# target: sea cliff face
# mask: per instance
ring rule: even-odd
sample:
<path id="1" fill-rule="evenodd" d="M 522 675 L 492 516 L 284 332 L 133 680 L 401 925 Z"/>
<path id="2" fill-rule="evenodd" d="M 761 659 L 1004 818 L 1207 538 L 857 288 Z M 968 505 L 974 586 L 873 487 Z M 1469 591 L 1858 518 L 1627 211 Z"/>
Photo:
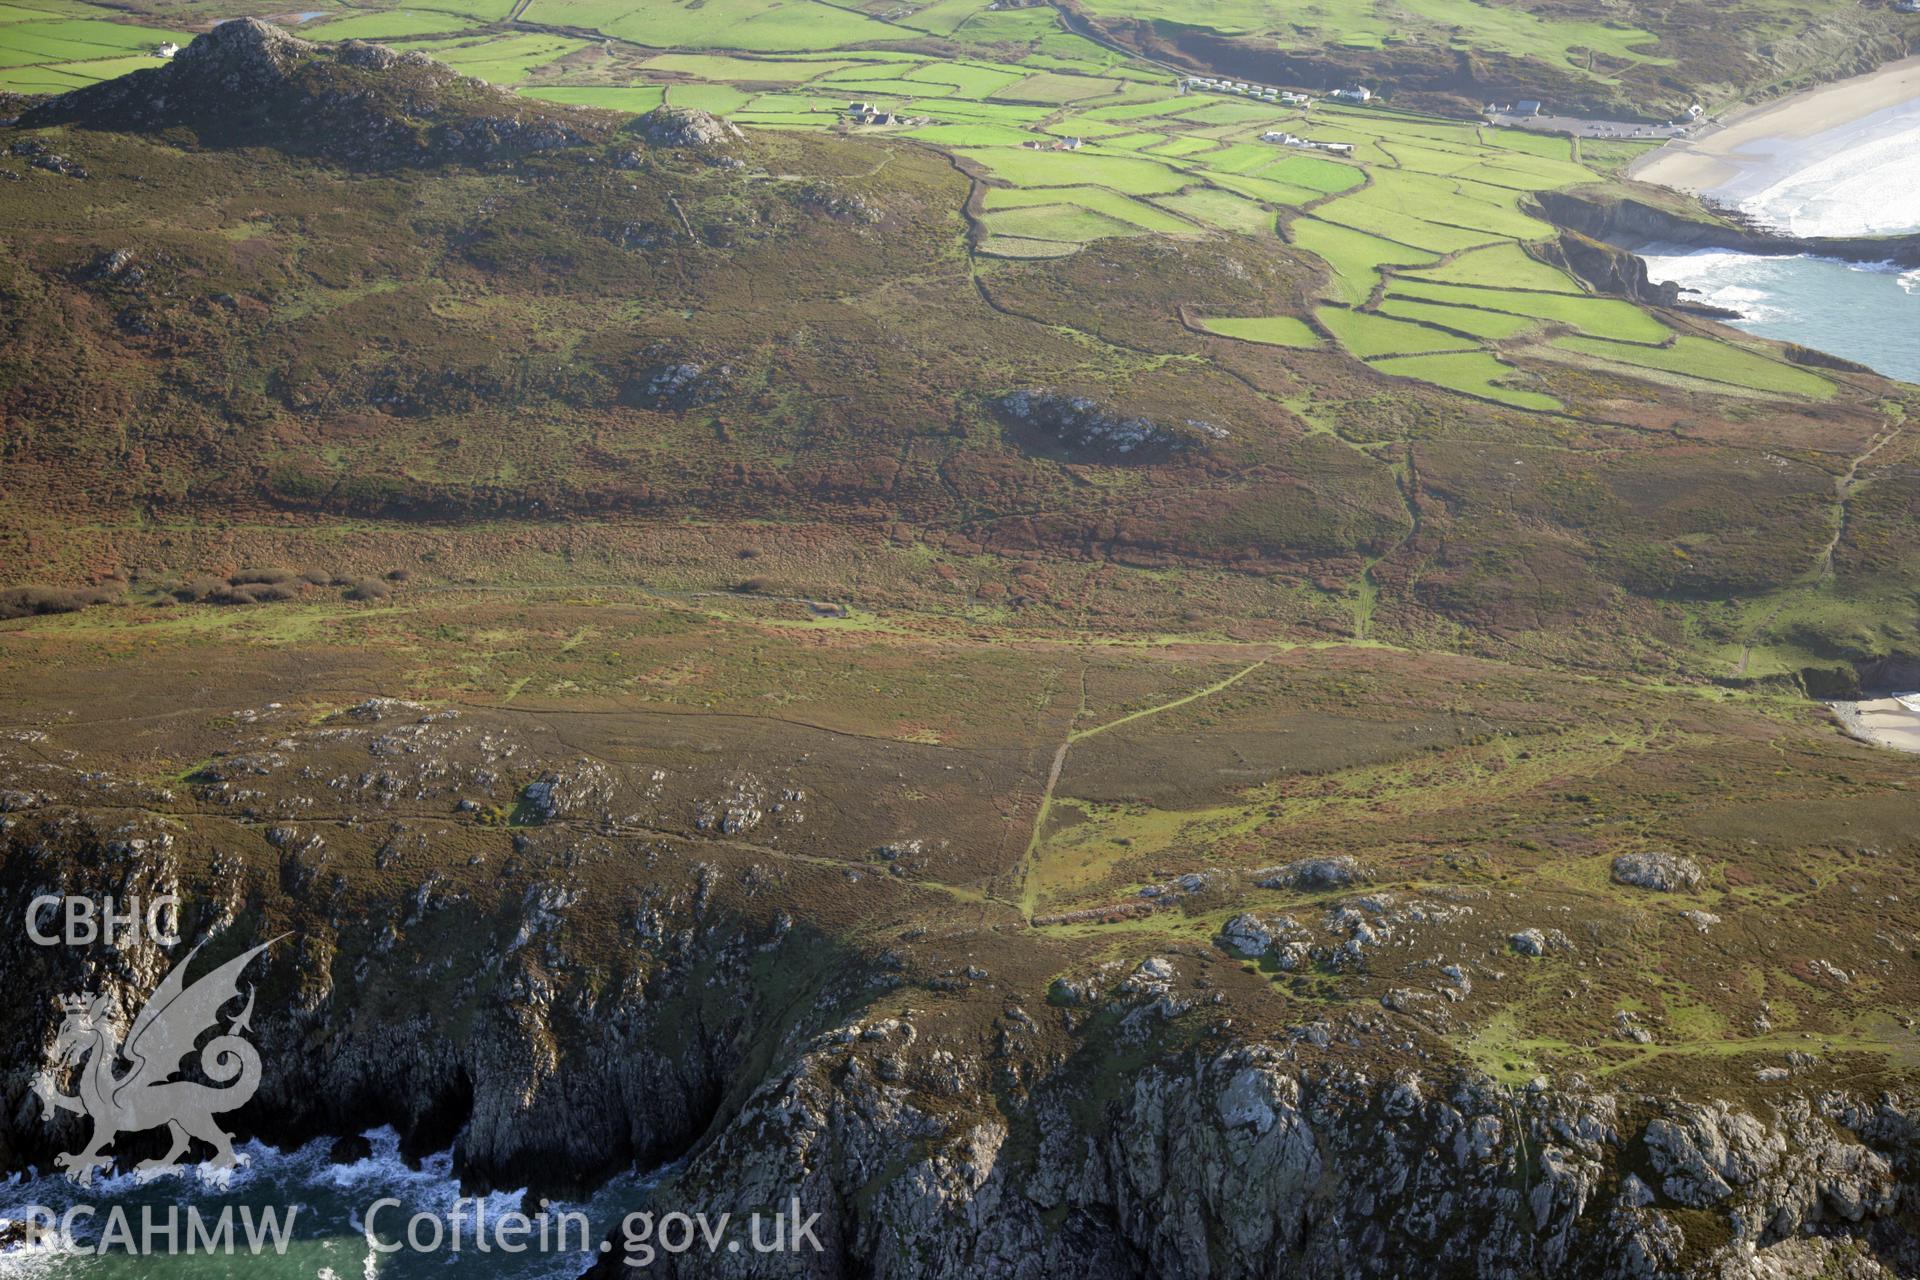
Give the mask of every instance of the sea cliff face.
<path id="1" fill-rule="evenodd" d="M 1599 241 L 1630 245 L 1657 242 L 1700 248 L 1721 248 L 1762 255 L 1805 254 L 1854 262 L 1874 263 L 1891 262 L 1905 267 L 1920 266 L 1920 234 L 1871 237 L 1792 237 L 1757 228 L 1684 216 L 1638 199 L 1614 197 L 1592 198 L 1570 192 L 1541 192 L 1537 198 L 1545 214 L 1556 223 Z"/>
<path id="2" fill-rule="evenodd" d="M 731 1127 L 654 1197 L 661 1211 L 697 1205 L 743 1212 L 797 1196 L 804 1205 L 830 1205 L 834 1258 L 811 1274 L 901 1276 L 1112 1274 L 1132 1276 L 1398 1276 L 1416 1256 L 1431 1274 L 1499 1276 L 1894 1275 L 1911 1253 L 1893 1224 L 1913 1151 L 1910 1112 L 1894 1099 L 1798 1098 L 1762 1116 L 1722 1103 L 1679 1103 L 1568 1086 L 1504 1090 L 1464 1073 L 1387 1072 L 1308 1062 L 1291 1047 L 1223 1041 L 1154 1061 L 1109 1083 L 1105 1101 L 1093 1106 L 1086 1080 L 1064 1071 L 1036 1081 L 1026 1108 L 981 1112 L 987 1081 L 916 1081 L 911 1067 L 891 1081 L 850 1052 L 822 1049 L 758 1092 Z M 728 1258 L 716 1272 L 693 1264 L 674 1274 L 786 1275 L 764 1260 Z M 1854 1236 L 1878 1238 L 1881 1261 Z"/>

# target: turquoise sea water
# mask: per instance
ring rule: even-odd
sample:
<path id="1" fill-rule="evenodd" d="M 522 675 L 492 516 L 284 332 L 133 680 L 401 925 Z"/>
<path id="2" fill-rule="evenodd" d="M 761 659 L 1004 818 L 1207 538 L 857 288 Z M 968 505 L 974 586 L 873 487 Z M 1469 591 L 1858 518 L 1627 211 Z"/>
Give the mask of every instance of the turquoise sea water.
<path id="1" fill-rule="evenodd" d="M 1686 297 L 1742 313 L 1735 326 L 1768 338 L 1797 343 L 1863 363 L 1889 376 L 1920 383 L 1920 271 L 1904 271 L 1886 264 L 1866 265 L 1805 256 L 1767 257 L 1717 250 L 1690 251 L 1680 246 L 1650 245 L 1639 250 L 1655 280 L 1673 280 L 1691 291 Z"/>
<path id="2" fill-rule="evenodd" d="M 1739 312 L 1744 318 L 1735 324 L 1764 337 L 1794 342 L 1863 363 L 1890 376 L 1920 383 L 1920 271 L 1802 256 L 1770 257 L 1651 244 L 1639 250 L 1654 279 L 1680 282 L 1693 299 Z M 1732 157 L 1739 175 L 1708 195 L 1739 207 L 1761 224 L 1798 236 L 1894 235 L 1920 229 L 1920 103 L 1917 99 L 1808 137 L 1762 140 Z"/>

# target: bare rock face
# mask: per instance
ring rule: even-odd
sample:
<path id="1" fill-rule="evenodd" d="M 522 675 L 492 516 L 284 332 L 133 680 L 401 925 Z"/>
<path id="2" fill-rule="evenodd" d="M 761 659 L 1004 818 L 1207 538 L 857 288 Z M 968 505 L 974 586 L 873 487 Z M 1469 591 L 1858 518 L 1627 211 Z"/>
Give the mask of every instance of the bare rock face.
<path id="1" fill-rule="evenodd" d="M 173 80 L 191 80 L 215 84 L 233 93 L 257 92 L 282 82 L 296 64 L 319 49 L 314 43 L 293 36 L 280 28 L 250 17 L 221 23 L 205 35 L 192 41 L 176 55 L 170 68 Z"/>
<path id="2" fill-rule="evenodd" d="M 1143 1277 L 1399 1276 L 1417 1250 L 1424 1274 L 1612 1280 L 1621 1277 L 1757 1280 L 1829 1274 L 1871 1280 L 1888 1273 L 1860 1242 L 1870 1224 L 1890 1224 L 1900 1200 L 1895 1164 L 1910 1138 L 1910 1117 L 1888 1101 L 1875 1110 L 1831 1096 L 1818 1107 L 1798 1099 L 1764 1120 L 1723 1103 L 1650 1110 L 1654 1100 L 1594 1092 L 1577 1080 L 1512 1092 L 1469 1077 L 1306 1068 L 1271 1046 L 1243 1046 L 1142 1068 L 1115 1089 L 1093 1124 L 1072 1080 L 1038 1080 L 1026 1110 L 1037 1138 L 1017 1154 L 1000 1114 L 923 1105 L 926 1095 L 894 1084 L 929 1079 L 909 1046 L 890 1075 L 853 1035 L 819 1037 L 796 1069 L 762 1085 L 733 1122 L 649 1194 L 656 1214 L 704 1204 L 738 1212 L 797 1196 L 803 1204 L 864 1206 L 821 1216 L 826 1257 L 858 1259 L 864 1274 L 901 1277 L 1099 1275 Z M 785 1274 L 741 1254 L 659 1259 L 672 1276 L 758 1277 Z M 985 1064 L 960 1060 L 940 1081 L 959 1097 L 982 1087 Z M 1634 1147 L 1646 1151 L 1655 1186 L 1624 1168 Z M 610 1277 L 624 1269 L 615 1255 L 591 1274 Z M 873 1178 L 893 1153 L 893 1174 Z"/>
<path id="3" fill-rule="evenodd" d="M 735 125 L 701 110 L 661 106 L 641 117 L 637 124 L 641 134 L 650 146 L 667 148 L 711 149 L 745 137 Z"/>
<path id="4" fill-rule="evenodd" d="M 1656 851 L 1620 855 L 1613 860 L 1610 877 L 1617 883 L 1662 892 L 1691 891 L 1699 886 L 1703 878 L 1702 870 L 1694 859 Z"/>

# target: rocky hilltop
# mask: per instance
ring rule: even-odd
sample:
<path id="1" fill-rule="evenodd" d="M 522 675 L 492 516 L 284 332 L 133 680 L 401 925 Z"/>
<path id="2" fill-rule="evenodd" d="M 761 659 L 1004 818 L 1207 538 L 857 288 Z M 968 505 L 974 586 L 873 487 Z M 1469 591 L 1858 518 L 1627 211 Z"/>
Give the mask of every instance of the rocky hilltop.
<path id="1" fill-rule="evenodd" d="M 571 112 L 494 88 L 417 52 L 398 53 L 383 46 L 351 40 L 333 47 L 308 42 L 255 18 L 226 21 L 189 43 L 170 62 L 58 96 L 25 110 L 20 123 L 29 129 L 61 124 L 144 132 L 186 128 L 208 146 L 270 145 L 360 167 L 501 159 L 604 139 L 612 132 L 594 113 Z"/>

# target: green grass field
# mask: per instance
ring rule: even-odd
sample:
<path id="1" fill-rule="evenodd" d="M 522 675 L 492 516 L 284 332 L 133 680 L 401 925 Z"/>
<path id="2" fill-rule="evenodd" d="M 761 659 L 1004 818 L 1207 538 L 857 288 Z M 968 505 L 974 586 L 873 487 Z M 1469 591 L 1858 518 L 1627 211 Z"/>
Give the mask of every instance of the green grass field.
<path id="1" fill-rule="evenodd" d="M 1135 196 L 1173 193 L 1188 183 L 1185 177 L 1173 167 L 1138 157 L 1099 154 L 1086 149 L 1076 152 L 1031 151 L 1017 148 L 996 149 L 963 149 L 959 154 L 1011 185 L 1029 187 L 1097 185 Z"/>
<path id="2" fill-rule="evenodd" d="M 899 39 L 898 29 L 865 15 L 814 0 L 651 0 L 643 5 L 629 0 L 532 0 L 522 16 L 527 22 L 566 27 L 591 27 L 619 39 L 654 48 L 725 49 L 758 52 L 833 50 L 865 42 L 887 42 Z"/>
<path id="3" fill-rule="evenodd" d="M 158 26 L 144 26 L 113 20 L 122 16 L 118 11 L 75 1 L 39 0 L 31 4 L 0 4 L 0 91 L 57 94 L 163 63 L 152 51 L 162 42 L 186 43 L 190 34 Z"/>
<path id="4" fill-rule="evenodd" d="M 1011 188 L 989 188 L 984 195 L 984 206 L 990 211 L 1038 207 L 1076 207 L 1143 230 L 1170 233 L 1185 233 L 1195 231 L 1193 225 L 1150 204 L 1102 187 L 1083 186 L 1034 190 Z"/>
<path id="5" fill-rule="evenodd" d="M 554 65 L 590 43 L 568 34 L 506 30 L 457 34 L 509 15 L 513 0 L 451 0 L 378 11 L 332 11 L 309 30 L 314 37 L 395 39 L 470 73 L 548 101 L 639 115 L 663 103 L 708 110 L 766 129 L 835 129 L 850 101 L 867 100 L 925 122 L 902 132 L 914 141 L 948 150 L 985 178 L 979 253 L 991 257 L 1056 257 L 1103 237 L 1219 231 L 1259 237 L 1276 234 L 1276 211 L 1312 207 L 1279 234 L 1330 269 L 1323 321 L 1358 359 L 1397 363 L 1396 372 L 1527 408 L 1552 407 L 1549 398 L 1499 385 L 1512 371 L 1488 354 L 1454 348 L 1514 340 L 1543 325 L 1565 325 L 1601 347 L 1556 346 L 1562 355 L 1631 363 L 1613 344 L 1644 344 L 1636 367 L 1798 395 L 1818 395 L 1824 380 L 1720 343 L 1659 348 L 1672 334 L 1653 316 L 1619 299 L 1592 297 L 1567 275 L 1528 256 L 1521 244 L 1553 237 L 1556 229 L 1521 208 L 1529 193 L 1591 180 L 1639 150 L 1592 143 L 1592 166 L 1569 140 L 1375 106 L 1362 109 L 1319 101 L 1308 111 L 1236 97 L 1184 92 L 1166 75 L 1062 30 L 1050 10 L 989 11 L 986 0 L 945 0 L 887 20 L 819 0 L 530 0 L 525 20 L 593 30 L 656 49 L 623 84 L 604 69 Z M 1420 0 L 1385 11 L 1372 0 L 1316 0 L 1284 20 L 1269 0 L 1182 0 L 1198 25 L 1273 34 L 1287 45 L 1326 23 L 1366 48 L 1419 39 L 1453 43 L 1458 26 L 1491 34 L 1489 47 L 1559 59 L 1562 37 L 1603 55 L 1640 58 L 1646 33 L 1586 21 L 1550 19 L 1461 0 Z M 165 34 L 110 19 L 112 12 L 72 0 L 0 4 L 0 88 L 54 93 L 150 64 L 145 47 Z M 1210 332 L 1275 345 L 1319 345 L 1297 319 L 1209 320 Z M 1356 145 L 1352 162 L 1292 151 L 1258 139 L 1275 127 Z M 1085 139 L 1076 152 L 1029 149 L 1039 135 Z M 901 42 L 911 32 L 951 41 L 956 54 Z M 1396 270 L 1378 312 L 1364 311 L 1387 268 Z M 1144 0 L 1149 15 L 1169 0 Z"/>
<path id="6" fill-rule="evenodd" d="M 523 34 L 471 40 L 408 42 L 408 47 L 417 47 L 459 71 L 499 85 L 511 85 L 526 79 L 534 70 L 587 46 L 587 41 L 568 37 L 539 34 Z"/>
<path id="7" fill-rule="evenodd" d="M 645 113 L 660 105 L 664 99 L 665 88 L 655 85 L 597 87 L 575 86 L 545 86 L 520 89 L 526 96 L 565 104 L 590 106 L 636 115 Z"/>
<path id="8" fill-rule="evenodd" d="M 1530 318 L 1467 307 L 1448 306 L 1413 300 L 1389 295 L 1378 309 L 1383 314 L 1439 325 L 1491 341 L 1514 338 L 1537 327 L 1537 322 Z"/>
<path id="9" fill-rule="evenodd" d="M 1274 224 L 1274 214 L 1261 203 L 1224 191 L 1206 188 L 1196 188 L 1171 195 L 1155 197 L 1154 204 L 1220 230 L 1253 234 L 1271 232 Z"/>
<path id="10" fill-rule="evenodd" d="M 424 9 L 395 9 L 374 13 L 358 13 L 319 20 L 301 27 L 302 36 L 318 40 L 356 40 L 376 41 L 460 31 L 475 25 L 473 20 L 458 14 Z"/>
<path id="11" fill-rule="evenodd" d="M 1383 315 L 1334 307 L 1321 307 L 1315 317 L 1352 354 L 1360 359 L 1465 350 L 1474 345 L 1471 339 L 1463 338 L 1423 325 Z"/>
<path id="12" fill-rule="evenodd" d="M 706 80 L 745 83 L 791 84 L 815 80 L 830 84 L 832 75 L 851 67 L 869 67 L 875 64 L 853 62 L 828 62 L 773 58 L 756 58 L 700 53 L 668 53 L 651 58 L 642 64 L 646 70 L 686 75 Z"/>
<path id="13" fill-rule="evenodd" d="M 1579 286 L 1563 272 L 1527 255 L 1517 244 L 1505 244 L 1464 254 L 1442 265 L 1402 273 L 1402 278 L 1449 284 L 1469 285 L 1503 289 L 1521 289 L 1542 292 L 1582 293 Z"/>
<path id="14" fill-rule="evenodd" d="M 1371 362 L 1376 369 L 1399 376 L 1413 378 L 1520 408 L 1548 411 L 1561 411 L 1565 407 L 1551 396 L 1500 385 L 1500 379 L 1513 376 L 1514 371 L 1487 353 L 1474 351 L 1382 359 Z"/>
<path id="15" fill-rule="evenodd" d="M 1354 165 L 1302 155 L 1285 155 L 1259 170 L 1255 177 L 1325 194 L 1334 194 L 1349 191 L 1367 181 L 1365 172 Z"/>
<path id="16" fill-rule="evenodd" d="M 1325 193 L 1267 179 L 1240 175 L 1216 174 L 1211 179 L 1215 185 L 1277 206 L 1298 208 L 1325 198 Z"/>
<path id="17" fill-rule="evenodd" d="M 1436 260 L 1435 254 L 1401 245 L 1355 230 L 1309 217 L 1295 219 L 1288 230 L 1293 243 L 1325 261 L 1333 272 L 1328 291 L 1335 299 L 1358 305 L 1368 300 L 1381 281 L 1381 266 L 1424 264 Z"/>
<path id="18" fill-rule="evenodd" d="M 1479 308 L 1568 325 L 1590 335 L 1630 343 L 1660 344 L 1671 336 L 1671 330 L 1640 308 L 1623 300 L 1554 293 L 1537 293 L 1506 289 L 1490 289 L 1396 280 L 1391 292 L 1402 297 Z"/>
<path id="19" fill-rule="evenodd" d="M 1124 87 L 1119 81 L 1053 72 L 1041 72 L 1018 80 L 989 96 L 1011 101 L 1065 104 L 1101 97 L 1111 97 L 1120 93 Z"/>
<path id="20" fill-rule="evenodd" d="M 1835 394 L 1833 384 L 1820 376 L 1727 343 L 1683 334 L 1668 347 L 1652 348 L 1581 337 L 1564 337 L 1553 342 L 1552 347 L 1620 364 L 1636 366 L 1785 395 L 1824 400 Z"/>
<path id="21" fill-rule="evenodd" d="M 1373 235 L 1412 248 L 1443 254 L 1457 252 L 1498 242 L 1499 237 L 1489 232 L 1445 226 L 1387 208 L 1366 200 L 1361 196 L 1341 198 L 1315 209 L 1314 217 Z"/>
<path id="22" fill-rule="evenodd" d="M 1377 168 L 1372 171 L 1372 183 L 1341 203 L 1378 208 L 1449 226 L 1470 228 L 1504 240 L 1548 239 L 1557 234 L 1555 227 L 1521 211 L 1519 193 L 1467 180 Z"/>
<path id="23" fill-rule="evenodd" d="M 1260 344 L 1300 348 L 1321 346 L 1321 339 L 1307 323 L 1293 316 L 1233 318 L 1228 317 L 1210 318 L 1200 321 L 1201 327 L 1222 336 Z"/>
<path id="24" fill-rule="evenodd" d="M 953 148 L 999 146 L 1017 146 L 1033 137 L 1031 131 L 1008 125 L 988 123 L 968 123 L 964 124 L 934 124 L 910 130 L 907 136 Z"/>
<path id="25" fill-rule="evenodd" d="M 1057 242 L 1085 242 L 1107 236 L 1139 234 L 1142 229 L 1132 223 L 1098 213 L 1079 205 L 1060 203 L 1005 209 L 984 215 L 983 222 L 992 236 L 1050 240 Z"/>

